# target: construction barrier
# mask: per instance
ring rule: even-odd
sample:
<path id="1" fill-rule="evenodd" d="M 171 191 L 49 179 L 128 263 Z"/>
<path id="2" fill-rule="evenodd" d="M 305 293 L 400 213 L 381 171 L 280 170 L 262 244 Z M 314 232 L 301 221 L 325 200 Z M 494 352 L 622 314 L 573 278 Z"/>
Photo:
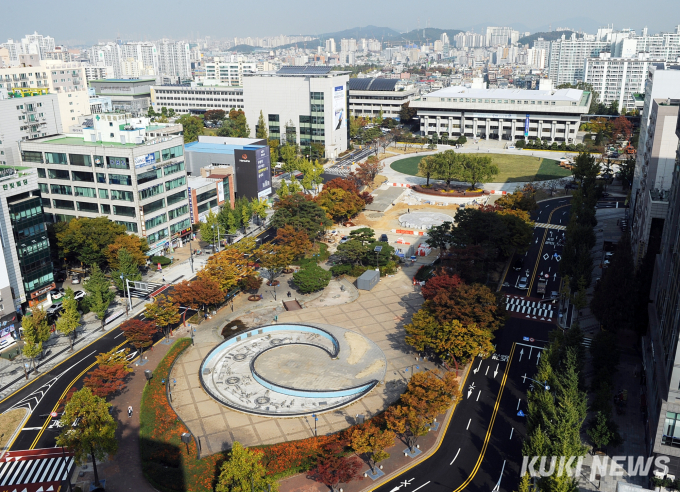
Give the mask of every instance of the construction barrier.
<path id="1" fill-rule="evenodd" d="M 423 231 L 414 231 L 398 229 L 394 229 L 390 231 L 397 234 L 404 234 L 411 235 L 424 236 L 427 234 Z"/>
<path id="2" fill-rule="evenodd" d="M 411 186 L 410 184 L 396 183 L 392 183 L 392 186 L 399 187 L 404 187 L 411 188 Z"/>
<path id="3" fill-rule="evenodd" d="M 499 194 L 504 195 L 508 193 L 505 191 L 500 191 L 492 190 L 491 189 L 490 194 Z"/>

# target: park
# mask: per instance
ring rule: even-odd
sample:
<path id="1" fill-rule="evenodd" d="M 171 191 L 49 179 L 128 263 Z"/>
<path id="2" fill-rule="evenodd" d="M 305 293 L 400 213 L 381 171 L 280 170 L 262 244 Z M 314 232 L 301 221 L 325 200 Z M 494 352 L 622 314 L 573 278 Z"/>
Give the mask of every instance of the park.
<path id="1" fill-rule="evenodd" d="M 489 153 L 487 154 L 472 154 L 491 158 L 492 163 L 498 167 L 499 173 L 491 180 L 496 183 L 505 183 L 539 181 L 563 178 L 571 175 L 571 171 L 560 166 L 557 160 L 527 155 Z M 418 163 L 426 156 L 414 156 L 398 160 L 392 163 L 390 167 L 395 171 L 412 176 L 421 176 L 418 172 Z"/>

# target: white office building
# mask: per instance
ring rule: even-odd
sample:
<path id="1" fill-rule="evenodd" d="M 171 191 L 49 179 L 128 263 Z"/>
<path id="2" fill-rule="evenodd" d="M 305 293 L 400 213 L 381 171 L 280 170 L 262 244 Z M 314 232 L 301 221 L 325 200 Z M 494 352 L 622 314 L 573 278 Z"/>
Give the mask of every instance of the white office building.
<path id="1" fill-rule="evenodd" d="M 183 136 L 171 135 L 151 138 L 148 134 L 162 132 L 163 125 L 151 124 L 144 118 L 133 118 L 131 114 L 117 113 L 96 115 L 82 128 L 82 133 L 51 136 L 21 143 L 23 165 L 37 168 L 43 208 L 53 221 L 67 221 L 75 217 L 93 217 L 105 216 L 119 224 L 125 225 L 127 231 L 146 238 L 150 247 L 149 254 L 159 253 L 169 246 L 170 242 L 189 235 L 191 230 L 187 189 L 187 174 L 185 170 Z"/>
<path id="2" fill-rule="evenodd" d="M 216 86 L 200 85 L 193 83 L 184 85 L 160 85 L 151 87 L 151 104 L 156 112 L 160 112 L 162 107 L 172 109 L 178 114 L 189 113 L 203 114 L 208 110 L 220 109 L 227 112 L 231 109 L 244 109 L 243 87 Z"/>
<path id="3" fill-rule="evenodd" d="M 266 72 L 244 75 L 243 96 L 246 116 L 253 134 L 261 111 L 268 122 L 269 138 L 277 138 L 284 142 L 293 142 L 303 147 L 307 147 L 314 143 L 324 145 L 326 158 L 334 158 L 347 149 L 347 125 L 348 109 L 347 105 L 349 76 L 347 72 L 331 71 L 330 67 L 307 67 L 283 67 L 276 72 Z"/>
<path id="4" fill-rule="evenodd" d="M 373 118 L 377 117 L 382 111 L 383 118 L 398 118 L 403 104 L 413 99 L 417 93 L 416 87 L 412 84 L 405 83 L 399 79 L 373 78 L 350 78 L 349 83 L 349 112 L 354 116 L 367 116 Z"/>
<path id="5" fill-rule="evenodd" d="M 608 105 L 614 102 L 618 103 L 619 110 L 633 110 L 636 105 L 634 94 L 644 94 L 649 66 L 653 64 L 664 64 L 664 59 L 653 59 L 643 54 L 627 58 L 612 58 L 609 53 L 602 52 L 597 58 L 587 58 L 584 71 L 584 81 L 592 86 L 594 92 L 598 93 L 598 101 Z"/>
<path id="6" fill-rule="evenodd" d="M 449 137 L 457 137 L 461 135 L 490 139 L 516 140 L 535 139 L 573 143 L 579 127 L 581 115 L 588 113 L 591 100 L 591 92 L 573 89 L 547 90 L 494 89 L 478 89 L 456 86 L 432 92 L 410 102 L 410 107 L 417 109 L 421 124 L 420 130 L 423 135 L 445 135 Z"/>

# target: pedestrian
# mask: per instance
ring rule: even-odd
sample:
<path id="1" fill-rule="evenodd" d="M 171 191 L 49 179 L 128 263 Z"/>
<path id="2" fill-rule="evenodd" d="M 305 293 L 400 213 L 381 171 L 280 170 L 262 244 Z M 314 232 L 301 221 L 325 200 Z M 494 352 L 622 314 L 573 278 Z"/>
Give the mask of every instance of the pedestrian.
<path id="1" fill-rule="evenodd" d="M 407 208 L 407 213 L 410 213 L 410 208 Z"/>
<path id="2" fill-rule="evenodd" d="M 165 278 L 163 274 L 162 279 L 163 283 L 165 283 Z"/>
<path id="3" fill-rule="evenodd" d="M 289 290 L 287 293 L 287 297 L 290 298 L 291 297 L 291 293 Z"/>
<path id="4" fill-rule="evenodd" d="M 133 407 L 130 405 L 128 408 L 128 417 L 131 418 L 133 413 Z"/>

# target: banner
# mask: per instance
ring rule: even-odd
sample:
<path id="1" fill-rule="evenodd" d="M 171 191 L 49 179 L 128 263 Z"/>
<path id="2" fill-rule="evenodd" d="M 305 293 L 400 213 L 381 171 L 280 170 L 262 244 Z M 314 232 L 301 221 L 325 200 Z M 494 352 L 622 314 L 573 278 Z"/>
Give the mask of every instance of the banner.
<path id="1" fill-rule="evenodd" d="M 345 117 L 346 100 L 345 95 L 345 85 L 334 87 L 333 92 L 333 115 L 334 129 L 338 130 L 345 127 L 346 124 Z"/>
<path id="2" fill-rule="evenodd" d="M 525 137 L 528 137 L 529 135 L 530 115 L 527 114 L 526 116 L 525 123 L 525 132 L 524 130 Z"/>

